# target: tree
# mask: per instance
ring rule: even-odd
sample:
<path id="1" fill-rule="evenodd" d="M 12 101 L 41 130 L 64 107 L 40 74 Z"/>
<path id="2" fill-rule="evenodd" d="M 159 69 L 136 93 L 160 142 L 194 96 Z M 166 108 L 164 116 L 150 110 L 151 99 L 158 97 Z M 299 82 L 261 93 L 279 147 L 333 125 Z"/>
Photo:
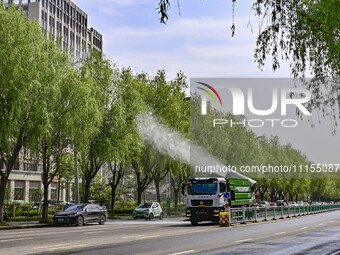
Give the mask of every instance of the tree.
<path id="1" fill-rule="evenodd" d="M 49 104 L 41 91 L 48 88 L 49 84 L 45 84 L 43 80 L 45 70 L 46 51 L 43 51 L 46 39 L 42 35 L 40 25 L 36 22 L 31 22 L 27 20 L 23 11 L 11 6 L 7 9 L 0 3 L 0 95 L 0 106 L 1 110 L 0 121 L 0 152 L 1 158 L 5 164 L 5 171 L 0 173 L 1 178 L 0 191 L 0 223 L 3 222 L 4 203 L 7 181 L 22 148 L 25 147 L 35 147 L 40 133 L 49 125 L 48 121 L 49 117 L 45 106 Z"/>
<path id="2" fill-rule="evenodd" d="M 108 120 L 111 120 L 108 123 L 111 128 L 110 142 L 108 152 L 109 150 L 109 157 L 106 163 L 110 171 L 111 175 L 109 182 L 111 189 L 111 215 L 114 215 L 115 204 L 116 200 L 116 193 L 122 179 L 129 171 L 131 167 L 130 159 L 132 155 L 136 142 L 138 143 L 139 139 L 135 126 L 136 126 L 137 119 L 144 106 L 138 90 L 140 81 L 133 76 L 130 69 L 124 69 L 119 72 L 117 81 L 115 81 L 115 104 L 110 108 L 110 112 Z"/>
<path id="3" fill-rule="evenodd" d="M 181 192 L 182 185 L 186 183 L 189 177 L 190 173 L 190 167 L 188 164 L 181 162 L 176 162 L 171 160 L 170 162 L 171 180 L 170 178 L 171 185 L 174 195 L 174 208 L 175 212 L 178 212 L 178 205 Z"/>
<path id="4" fill-rule="evenodd" d="M 152 147 L 149 143 L 145 145 L 140 145 L 139 148 L 135 149 L 135 153 L 131 159 L 131 165 L 136 177 L 137 205 L 141 204 L 142 198 L 142 194 L 153 180 L 157 168 L 159 164 L 158 157 L 157 159 L 158 154 Z"/>
<path id="5" fill-rule="evenodd" d="M 97 116 L 101 121 L 95 125 L 96 130 L 89 138 L 86 144 L 80 148 L 81 169 L 82 171 L 84 183 L 83 182 L 84 192 L 83 202 L 88 202 L 90 194 L 90 187 L 91 183 L 106 160 L 108 156 L 108 148 L 110 141 L 110 130 L 111 128 L 108 124 L 108 120 L 111 116 L 109 115 L 112 98 L 111 100 L 113 89 L 113 81 L 114 71 L 112 68 L 112 63 L 101 54 L 95 51 L 93 51 L 85 60 L 81 69 L 81 77 L 86 80 L 89 80 L 93 87 L 92 95 L 93 99 L 98 107 Z"/>
<path id="6" fill-rule="evenodd" d="M 58 179 L 58 201 L 60 201 L 60 192 L 62 187 L 66 188 L 66 201 L 70 201 L 70 191 L 69 186 L 71 182 L 74 178 L 74 157 L 73 153 L 69 152 L 66 152 L 62 153 L 58 153 L 57 163 L 58 165 L 57 177 Z"/>
<path id="7" fill-rule="evenodd" d="M 150 82 L 146 88 L 146 103 L 152 111 L 154 115 L 158 116 L 158 119 L 161 123 L 182 134 L 186 137 L 189 137 L 189 124 L 190 104 L 185 98 L 185 91 L 187 87 L 186 78 L 183 72 L 177 73 L 176 78 L 169 82 L 166 79 L 166 74 L 164 70 L 159 70 L 156 76 L 151 79 Z M 170 170 L 171 161 L 168 157 L 168 155 L 161 156 L 160 154 L 161 162 L 155 172 L 154 181 L 158 202 L 160 202 L 160 182 L 166 177 Z"/>
<path id="8" fill-rule="evenodd" d="M 59 166 L 58 154 L 64 151 L 71 143 L 72 130 L 78 129 L 80 126 L 74 126 L 74 120 L 81 111 L 85 111 L 92 117 L 91 113 L 96 110 L 96 105 L 91 104 L 91 89 L 81 84 L 77 70 L 71 66 L 67 53 L 63 52 L 53 40 L 45 40 L 43 49 L 44 55 L 44 62 L 41 67 L 44 72 L 41 76 L 41 83 L 46 84 L 44 88 L 40 90 L 40 95 L 47 101 L 42 106 L 47 117 L 47 124 L 37 138 L 37 146 L 30 148 L 38 152 L 42 161 L 43 171 L 42 176 L 44 188 L 44 200 L 42 214 L 43 220 L 47 220 L 48 216 L 48 188 L 51 183 L 58 174 Z M 96 118 L 85 118 L 76 122 L 82 123 L 87 126 L 96 121 Z M 82 105 L 85 97 L 89 101 Z"/>
<path id="9" fill-rule="evenodd" d="M 322 111 L 324 115 L 328 115 L 335 120 L 340 117 L 336 110 L 340 105 L 339 97 L 340 91 L 339 81 L 340 73 L 340 65 L 339 61 L 340 49 L 339 45 L 340 23 L 340 2 L 336 0 L 253 0 L 252 12 L 259 18 L 259 34 L 257 38 L 254 57 L 260 69 L 264 66 L 267 58 L 271 56 L 272 67 L 274 71 L 280 68 L 281 61 L 291 61 L 290 67 L 293 77 L 300 77 L 303 81 L 308 71 L 315 79 L 311 81 L 305 81 L 305 86 L 313 92 L 313 97 L 308 107 L 318 109 Z M 170 7 L 170 0 L 159 0 L 159 6 L 160 22 L 166 24 L 168 17 L 168 11 Z M 231 27 L 232 36 L 235 32 L 234 22 Z M 232 0 L 232 8 L 235 8 L 236 0 Z M 331 82 L 326 78 L 331 78 L 335 81 Z"/>

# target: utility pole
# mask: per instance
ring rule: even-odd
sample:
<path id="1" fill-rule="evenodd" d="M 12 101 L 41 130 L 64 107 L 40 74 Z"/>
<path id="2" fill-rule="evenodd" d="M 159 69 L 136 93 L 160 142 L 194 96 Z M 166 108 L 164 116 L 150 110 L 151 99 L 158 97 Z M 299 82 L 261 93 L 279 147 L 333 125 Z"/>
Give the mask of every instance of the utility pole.
<path id="1" fill-rule="evenodd" d="M 171 214 L 171 187 L 170 172 L 169 172 L 166 177 L 166 191 L 167 201 L 166 205 L 167 209 L 167 215 L 170 216 Z"/>

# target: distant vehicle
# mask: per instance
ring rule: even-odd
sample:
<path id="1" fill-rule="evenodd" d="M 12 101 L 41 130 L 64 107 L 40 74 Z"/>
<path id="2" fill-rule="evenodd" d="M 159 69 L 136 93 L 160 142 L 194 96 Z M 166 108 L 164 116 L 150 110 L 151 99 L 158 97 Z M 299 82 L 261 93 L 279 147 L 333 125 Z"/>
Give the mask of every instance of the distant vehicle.
<path id="1" fill-rule="evenodd" d="M 70 201 L 64 201 L 66 202 L 62 202 L 61 205 L 67 208 L 67 207 L 75 205 L 75 203 Z"/>
<path id="2" fill-rule="evenodd" d="M 277 206 L 288 206 L 288 203 L 284 200 L 277 200 L 276 202 Z"/>
<path id="3" fill-rule="evenodd" d="M 25 203 L 25 201 L 23 200 L 14 200 L 11 202 L 18 203 Z"/>
<path id="4" fill-rule="evenodd" d="M 289 202 L 289 206 L 292 207 L 298 207 L 299 206 L 298 203 L 294 202 Z"/>
<path id="5" fill-rule="evenodd" d="M 308 202 L 304 202 L 303 205 L 305 206 L 309 206 L 309 203 Z"/>
<path id="6" fill-rule="evenodd" d="M 310 204 L 313 205 L 320 205 L 320 203 L 315 201 L 314 201 Z"/>
<path id="7" fill-rule="evenodd" d="M 133 219 L 138 218 L 143 218 L 151 220 L 156 217 L 162 220 L 162 219 L 164 215 L 163 211 L 159 203 L 157 202 L 148 202 L 140 204 L 135 210 L 134 210 L 132 215 Z"/>
<path id="8" fill-rule="evenodd" d="M 270 207 L 277 207 L 277 204 L 275 202 L 271 202 L 270 205 Z"/>
<path id="9" fill-rule="evenodd" d="M 32 210 L 39 210 L 40 208 L 41 203 L 39 202 L 34 202 L 33 207 L 32 205 Z"/>
<path id="10" fill-rule="evenodd" d="M 262 208 L 266 207 L 270 207 L 270 204 L 266 201 L 260 201 L 259 203 L 259 207 L 264 207 Z"/>
<path id="11" fill-rule="evenodd" d="M 303 206 L 304 202 L 302 201 L 297 201 L 298 206 Z"/>
<path id="12" fill-rule="evenodd" d="M 100 224 L 105 224 L 106 220 L 107 220 L 108 216 L 107 210 L 100 206 L 95 204 L 81 204 L 77 205 L 71 206 L 64 211 L 60 212 L 57 212 L 53 217 L 53 223 L 57 225 L 60 224 L 76 224 L 77 226 L 81 226 L 89 222 L 97 222 Z"/>

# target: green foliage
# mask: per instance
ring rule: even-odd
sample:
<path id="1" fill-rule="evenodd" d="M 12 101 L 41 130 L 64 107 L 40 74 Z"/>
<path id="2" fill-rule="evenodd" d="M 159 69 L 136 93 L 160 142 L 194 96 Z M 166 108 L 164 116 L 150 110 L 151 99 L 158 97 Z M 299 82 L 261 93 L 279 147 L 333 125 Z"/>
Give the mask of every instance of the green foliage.
<path id="1" fill-rule="evenodd" d="M 53 221 L 52 217 L 48 217 L 47 219 L 41 218 L 37 221 L 40 223 L 53 223 Z"/>
<path id="2" fill-rule="evenodd" d="M 115 215 L 118 215 L 122 216 L 131 215 L 133 211 L 136 207 L 132 207 L 130 208 L 116 208 L 115 211 Z"/>
<path id="3" fill-rule="evenodd" d="M 111 216 L 113 215 L 109 215 L 108 218 L 111 219 L 121 219 L 121 217 L 116 215 Z"/>
<path id="4" fill-rule="evenodd" d="M 99 204 L 108 206 L 109 205 L 110 197 L 110 188 L 102 179 L 98 177 L 93 182 L 90 189 L 90 195 L 91 193 L 90 199 L 96 201 L 96 203 L 100 203 Z"/>

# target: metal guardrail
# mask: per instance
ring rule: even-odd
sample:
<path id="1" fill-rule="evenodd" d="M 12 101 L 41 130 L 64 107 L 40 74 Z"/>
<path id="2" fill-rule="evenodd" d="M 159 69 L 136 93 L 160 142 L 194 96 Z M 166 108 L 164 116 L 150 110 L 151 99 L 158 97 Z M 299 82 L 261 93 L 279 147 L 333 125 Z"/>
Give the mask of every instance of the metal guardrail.
<path id="1" fill-rule="evenodd" d="M 249 207 L 235 208 L 231 208 L 231 223 L 238 223 L 245 224 L 248 222 L 255 222 L 273 220 L 281 219 L 300 216 L 308 215 L 325 212 L 336 210 L 340 209 L 340 204 L 333 204 L 331 205 L 317 205 L 295 206 L 287 206 L 265 207 Z"/>

